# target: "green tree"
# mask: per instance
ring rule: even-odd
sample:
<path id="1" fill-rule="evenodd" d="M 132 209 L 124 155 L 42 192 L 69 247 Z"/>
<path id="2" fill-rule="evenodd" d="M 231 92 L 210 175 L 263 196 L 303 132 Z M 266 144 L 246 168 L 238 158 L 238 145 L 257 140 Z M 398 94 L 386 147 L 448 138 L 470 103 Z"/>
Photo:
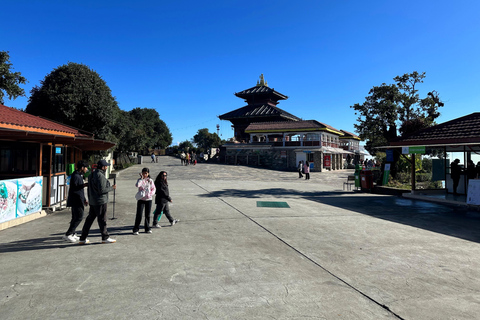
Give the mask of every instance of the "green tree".
<path id="1" fill-rule="evenodd" d="M 186 140 L 182 142 L 181 142 L 178 147 L 180 151 L 181 150 L 190 151 L 194 149 L 194 147 L 192 143 L 190 141 Z"/>
<path id="2" fill-rule="evenodd" d="M 366 140 L 365 148 L 373 155 L 376 147 L 388 145 L 388 143 L 400 135 L 405 136 L 419 130 L 435 124 L 435 120 L 440 114 L 437 109 L 444 106 L 440 100 L 438 94 L 434 91 L 428 93 L 426 98 L 420 99 L 418 92 L 417 85 L 424 82 L 425 73 L 419 73 L 415 71 L 394 78 L 395 84 L 388 85 L 384 83 L 377 87 L 373 87 L 366 98 L 364 103 L 351 106 L 356 112 L 358 116 L 357 122 L 354 126 L 361 139 Z"/>
<path id="3" fill-rule="evenodd" d="M 119 109 L 117 103 L 105 81 L 101 78 L 99 74 L 85 65 L 76 63 L 69 62 L 68 64 L 57 67 L 41 81 L 41 86 L 35 86 L 31 91 L 31 95 L 26 110 L 30 114 L 41 116 L 81 129 L 94 134 L 96 138 L 108 140 L 116 142 L 119 139 L 113 133 L 113 128 L 119 116 Z"/>
<path id="4" fill-rule="evenodd" d="M 27 80 L 22 76 L 20 72 L 13 72 L 13 67 L 9 60 L 10 60 L 9 51 L 0 51 L 0 103 L 4 105 L 4 101 L 5 93 L 9 99 L 15 99 L 20 96 L 25 96 L 25 90 L 18 85 L 20 84 L 26 84 Z"/>
<path id="5" fill-rule="evenodd" d="M 197 134 L 193 137 L 193 141 L 197 146 L 197 147 L 201 148 L 205 150 L 209 148 L 213 148 L 218 147 L 222 144 L 222 142 L 219 136 L 215 133 L 210 133 L 207 128 L 203 128 L 203 129 L 198 130 Z"/>

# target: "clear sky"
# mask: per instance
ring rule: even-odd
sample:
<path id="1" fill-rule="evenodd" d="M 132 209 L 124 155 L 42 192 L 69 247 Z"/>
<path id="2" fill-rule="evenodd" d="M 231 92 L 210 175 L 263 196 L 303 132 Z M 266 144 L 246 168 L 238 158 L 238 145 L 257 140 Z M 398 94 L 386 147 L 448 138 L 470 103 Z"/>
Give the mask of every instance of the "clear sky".
<path id="1" fill-rule="evenodd" d="M 254 86 L 262 73 L 271 88 L 289 97 L 277 106 L 305 120 L 313 119 L 353 133 L 357 117 L 350 105 L 363 103 L 371 88 L 384 83 L 391 84 L 395 76 L 415 71 L 427 73 L 424 83 L 419 86 L 421 97 L 436 89 L 445 105 L 437 122 L 443 122 L 480 110 L 480 0 L 355 1 L 294 1 L 290 0 L 260 1 L 180 1 L 105 1 L 75 0 L 41 1 L 5 0 L 1 2 L 0 50 L 9 52 L 14 71 L 19 71 L 30 82 L 23 87 L 28 97 L 4 101 L 7 106 L 25 108 L 32 88 L 54 69 L 69 62 L 82 63 L 94 70 L 105 80 L 122 109 L 127 111 L 137 107 L 156 109 L 173 134 L 174 143 L 189 140 L 203 127 L 214 133 L 219 123 L 221 138 L 227 139 L 233 136 L 230 122 L 219 120 L 217 116 L 246 105 L 235 93 Z"/>

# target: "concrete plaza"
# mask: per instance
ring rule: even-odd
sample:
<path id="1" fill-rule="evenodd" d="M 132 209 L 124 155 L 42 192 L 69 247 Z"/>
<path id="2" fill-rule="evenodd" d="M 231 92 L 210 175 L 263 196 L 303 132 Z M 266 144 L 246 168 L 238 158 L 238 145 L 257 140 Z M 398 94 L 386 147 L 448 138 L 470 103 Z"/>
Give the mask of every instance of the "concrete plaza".
<path id="1" fill-rule="evenodd" d="M 64 242 L 61 237 L 68 227 L 71 214 L 69 208 L 0 232 L 0 319 L 420 319 L 478 319 L 480 312 L 480 214 L 463 207 L 453 207 L 391 196 L 375 195 L 343 190 L 343 183 L 351 171 L 312 173 L 309 182 L 298 178 L 298 173 L 228 165 L 202 163 L 195 166 L 180 166 L 180 160 L 161 156 L 158 163 L 150 163 L 146 156 L 146 164 L 131 167 L 118 173 L 115 198 L 110 194 L 109 214 L 108 229 L 116 244 L 101 244 L 96 221 L 89 237 L 93 244 L 82 246 Z M 172 227 L 162 217 L 160 229 L 154 229 L 152 234 L 132 235 L 136 204 L 134 197 L 136 179 L 143 166 L 149 167 L 154 178 L 161 170 L 167 171 L 173 204 L 171 214 L 182 221 Z M 289 208 L 257 207 L 257 201 L 287 202 Z"/>

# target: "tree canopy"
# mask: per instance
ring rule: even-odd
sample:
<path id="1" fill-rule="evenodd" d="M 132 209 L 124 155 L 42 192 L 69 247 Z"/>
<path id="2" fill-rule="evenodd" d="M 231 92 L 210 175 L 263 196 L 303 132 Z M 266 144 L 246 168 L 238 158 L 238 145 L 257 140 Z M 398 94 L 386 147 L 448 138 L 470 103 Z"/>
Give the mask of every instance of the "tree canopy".
<path id="1" fill-rule="evenodd" d="M 210 133 L 207 128 L 202 128 L 204 129 L 199 129 L 197 133 L 193 138 L 193 142 L 197 145 L 197 147 L 201 148 L 205 150 L 209 148 L 213 148 L 218 147 L 222 144 L 222 141 L 220 137 L 215 133 Z"/>
<path id="2" fill-rule="evenodd" d="M 22 76 L 20 72 L 13 72 L 13 67 L 9 60 L 10 60 L 9 51 L 0 51 L 0 103 L 4 105 L 4 101 L 5 93 L 9 99 L 15 99 L 20 96 L 25 96 L 25 90 L 18 85 L 20 84 L 26 84 L 27 80 Z"/>
<path id="3" fill-rule="evenodd" d="M 146 108 L 136 108 L 128 112 L 121 111 L 118 123 L 114 131 L 121 137 L 117 147 L 117 150 L 121 152 L 134 151 L 144 152 L 152 147 L 165 148 L 172 143 L 173 138 L 165 122 L 161 120 L 157 110 Z"/>
<path id="4" fill-rule="evenodd" d="M 440 114 L 437 109 L 444 106 L 439 97 L 437 91 L 430 91 L 425 98 L 421 99 L 418 93 L 417 85 L 424 82 L 425 72 L 421 73 L 415 71 L 394 78 L 395 84 L 388 85 L 384 83 L 379 86 L 374 86 L 369 92 L 369 96 L 366 97 L 364 103 L 351 106 L 356 112 L 358 116 L 357 123 L 354 125 L 360 138 L 367 141 L 365 147 L 371 154 L 375 154 L 375 147 L 388 145 L 388 143 L 399 136 L 405 136 L 421 129 L 426 128 L 435 124 L 435 120 Z"/>
<path id="5" fill-rule="evenodd" d="M 99 74 L 85 65 L 71 62 L 67 64 L 57 67 L 41 81 L 41 86 L 35 86 L 31 91 L 31 95 L 25 111 L 31 114 L 41 116 L 87 131 L 94 134 L 96 138 L 114 141 L 118 141 L 113 134 L 112 129 L 119 115 L 119 109 L 117 103 L 105 81 L 101 78 Z"/>

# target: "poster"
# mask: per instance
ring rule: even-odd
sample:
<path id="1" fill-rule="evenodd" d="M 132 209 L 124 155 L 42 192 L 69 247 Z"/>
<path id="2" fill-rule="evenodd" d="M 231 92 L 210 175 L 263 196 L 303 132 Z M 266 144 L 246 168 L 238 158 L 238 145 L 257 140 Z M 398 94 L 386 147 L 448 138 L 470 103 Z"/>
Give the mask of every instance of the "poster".
<path id="1" fill-rule="evenodd" d="M 40 211 L 42 207 L 42 185 L 43 181 L 42 177 L 34 177 L 32 178 L 26 178 L 17 180 L 18 182 L 17 214 L 17 217 L 28 215 L 32 213 Z"/>
<path id="2" fill-rule="evenodd" d="M 6 221 L 11 220 L 16 218 L 16 212 L 17 190 L 17 184 L 16 180 L 4 180 L 0 182 L 0 223 Z"/>
<path id="3" fill-rule="evenodd" d="M 42 199 L 43 187 L 42 189 L 43 178 L 41 177 L 33 177 L 14 180 L 6 180 L 0 181 L 0 223 L 41 211 L 42 207 Z"/>

